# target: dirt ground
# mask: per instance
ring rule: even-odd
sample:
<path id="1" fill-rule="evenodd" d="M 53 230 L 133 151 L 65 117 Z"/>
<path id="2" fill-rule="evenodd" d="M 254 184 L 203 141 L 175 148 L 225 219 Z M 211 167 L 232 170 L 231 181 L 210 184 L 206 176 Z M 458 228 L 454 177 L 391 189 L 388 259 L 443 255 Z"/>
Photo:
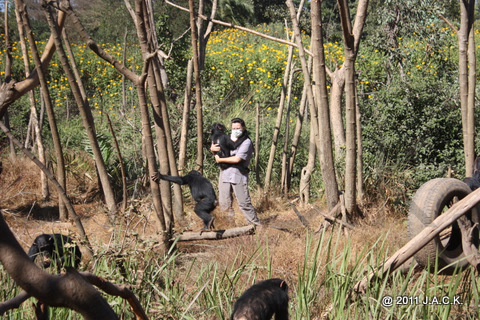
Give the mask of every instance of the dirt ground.
<path id="1" fill-rule="evenodd" d="M 268 202 L 262 201 L 252 191 L 253 203 L 257 208 L 259 217 L 264 225 L 256 229 L 256 235 L 212 241 L 195 241 L 178 243 L 178 249 L 188 257 L 208 261 L 215 260 L 226 265 L 237 259 L 240 252 L 248 256 L 260 245 L 267 246 L 277 275 L 287 278 L 295 278 L 298 262 L 303 260 L 306 232 L 314 233 L 325 221 L 319 210 L 327 214 L 326 209 L 317 204 L 304 208 L 297 208 L 303 219 L 303 223 L 287 199 L 271 196 Z M 78 239 L 78 233 L 72 221 L 63 222 L 58 220 L 58 209 L 54 194 L 50 201 L 42 201 L 36 168 L 26 160 L 12 162 L 3 160 L 4 171 L 0 176 L 0 191 L 3 196 L 0 200 L 0 211 L 23 248 L 27 251 L 36 236 L 43 233 L 62 233 Z M 120 214 L 114 227 L 108 220 L 105 208 L 98 196 L 93 199 L 86 199 L 85 194 L 92 191 L 93 186 L 68 185 L 76 213 L 82 218 L 82 222 L 94 250 L 108 250 L 120 241 L 125 248 L 141 239 L 145 243 L 157 242 L 159 238 L 156 221 L 148 194 L 139 200 L 130 201 L 125 214 Z M 363 210 L 364 218 L 355 222 L 355 227 L 345 233 L 345 238 L 350 238 L 353 251 L 360 250 L 388 234 L 386 244 L 391 254 L 408 241 L 405 221 L 406 217 L 388 212 L 381 206 Z M 200 230 L 202 226 L 200 219 L 193 213 L 193 204 L 187 200 L 184 208 L 186 213 L 183 220 L 176 222 L 175 232 L 179 233 L 189 230 Z M 246 225 L 246 221 L 237 207 L 236 214 L 233 220 L 226 219 L 218 210 L 214 211 L 216 229 L 224 229 Z M 56 192 L 51 187 L 52 195 Z"/>

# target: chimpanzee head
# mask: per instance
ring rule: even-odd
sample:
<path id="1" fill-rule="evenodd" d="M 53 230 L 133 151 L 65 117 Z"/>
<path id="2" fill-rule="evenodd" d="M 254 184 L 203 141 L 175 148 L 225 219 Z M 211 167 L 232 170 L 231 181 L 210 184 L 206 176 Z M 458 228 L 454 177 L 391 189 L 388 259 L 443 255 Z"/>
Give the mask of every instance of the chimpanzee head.
<path id="1" fill-rule="evenodd" d="M 213 134 L 216 133 L 221 132 L 225 133 L 226 131 L 226 126 L 221 123 L 220 123 L 217 122 L 212 125 L 211 133 Z"/>
<path id="2" fill-rule="evenodd" d="M 189 172 L 188 175 L 189 176 L 202 176 L 202 175 L 199 171 L 195 170 L 193 170 Z"/>
<path id="3" fill-rule="evenodd" d="M 33 245 L 38 247 L 38 254 L 41 256 L 43 267 L 46 268 L 50 266 L 52 258 L 52 254 L 54 249 L 54 241 L 52 236 L 47 234 L 45 234 L 36 238 L 36 240 Z"/>
<path id="4" fill-rule="evenodd" d="M 53 237 L 50 235 L 43 235 L 45 236 L 39 237 L 37 239 L 36 244 L 39 250 L 40 251 L 44 251 L 49 250 L 52 246 Z"/>

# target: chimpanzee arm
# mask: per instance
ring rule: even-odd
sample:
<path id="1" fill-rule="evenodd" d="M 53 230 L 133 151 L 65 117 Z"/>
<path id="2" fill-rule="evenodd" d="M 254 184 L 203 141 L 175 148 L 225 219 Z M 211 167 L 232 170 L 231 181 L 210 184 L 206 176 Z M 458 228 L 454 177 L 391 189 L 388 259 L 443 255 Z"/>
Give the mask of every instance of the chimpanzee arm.
<path id="1" fill-rule="evenodd" d="M 219 138 L 220 144 L 220 145 L 225 147 L 226 148 L 230 150 L 234 150 L 236 147 L 236 143 L 232 141 L 228 135 L 222 135 L 220 139 Z"/>
<path id="2" fill-rule="evenodd" d="M 165 175 L 159 174 L 159 178 L 163 180 L 169 181 L 180 185 L 188 184 L 188 179 L 187 177 L 188 175 L 184 177 L 176 176 Z"/>

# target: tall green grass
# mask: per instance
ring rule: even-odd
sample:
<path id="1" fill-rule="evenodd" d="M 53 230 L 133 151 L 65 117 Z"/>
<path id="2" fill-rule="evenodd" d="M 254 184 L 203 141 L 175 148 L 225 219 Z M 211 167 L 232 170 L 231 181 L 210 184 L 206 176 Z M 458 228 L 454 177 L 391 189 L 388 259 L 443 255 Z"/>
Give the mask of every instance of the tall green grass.
<path id="1" fill-rule="evenodd" d="M 406 274 L 395 272 L 384 278 L 371 280 L 365 295 L 359 295 L 352 291 L 355 284 L 369 272 L 379 267 L 390 254 L 386 248 L 387 235 L 376 242 L 358 250 L 340 230 L 305 235 L 304 259 L 298 262 L 296 274 L 285 277 L 290 288 L 290 318 L 295 319 L 450 319 L 474 319 L 478 316 L 480 297 L 476 271 L 472 267 L 448 276 L 410 269 Z M 254 283 L 269 277 L 279 277 L 270 255 L 268 242 L 257 240 L 256 247 L 252 254 L 245 256 L 240 251 L 229 265 L 223 265 L 218 261 L 192 258 L 177 250 L 161 256 L 143 243 L 117 254 L 105 251 L 98 253 L 92 271 L 114 283 L 130 285 L 151 319 L 228 319 L 235 301 L 241 293 Z M 4 301 L 15 296 L 20 291 L 5 271 L 0 266 L 0 298 Z M 4 319 L 29 319 L 34 317 L 30 302 L 25 302 L 19 309 L 8 311 Z M 126 302 L 116 297 L 105 297 L 116 312 L 124 318 L 133 318 L 132 314 Z M 51 319 L 81 319 L 79 315 L 67 309 L 51 308 Z M 387 306 L 383 303 L 386 296 L 393 297 L 393 306 Z M 461 304 L 444 304 L 444 302 L 453 302 Z M 427 298 L 429 303 L 424 305 Z"/>

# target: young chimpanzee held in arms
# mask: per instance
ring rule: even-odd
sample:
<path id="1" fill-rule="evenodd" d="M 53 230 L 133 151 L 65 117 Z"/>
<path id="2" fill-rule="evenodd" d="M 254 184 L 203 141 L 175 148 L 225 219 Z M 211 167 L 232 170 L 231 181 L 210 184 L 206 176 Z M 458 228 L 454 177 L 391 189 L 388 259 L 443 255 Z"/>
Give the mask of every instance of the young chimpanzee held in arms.
<path id="1" fill-rule="evenodd" d="M 79 266 L 81 259 L 81 252 L 79 248 L 75 243 L 75 240 L 67 236 L 60 234 L 42 234 L 37 236 L 34 241 L 28 252 L 29 257 L 33 262 L 38 257 L 42 259 L 42 264 L 44 268 L 48 268 L 53 263 L 56 267 L 59 273 L 62 267 L 72 267 L 76 268 Z"/>
<path id="2" fill-rule="evenodd" d="M 288 320 L 288 304 L 289 300 L 288 293 L 288 287 L 285 281 L 281 279 L 268 279 L 252 286 L 243 293 L 234 304 L 234 309 L 230 320 L 270 320 L 274 314 L 275 316 L 275 320 Z"/>
<path id="3" fill-rule="evenodd" d="M 221 150 L 215 154 L 222 158 L 229 157 L 230 155 L 230 151 L 236 149 L 244 140 L 248 138 L 248 135 L 244 135 L 237 139 L 235 142 L 231 140 L 229 135 L 226 134 L 226 127 L 221 123 L 213 123 L 211 131 L 211 140 L 213 144 L 219 144 Z M 224 169 L 230 165 L 223 163 L 219 163 L 218 166 L 223 169 Z"/>
<path id="4" fill-rule="evenodd" d="M 165 180 L 182 185 L 188 185 L 190 189 L 192 196 L 196 203 L 194 211 L 203 221 L 204 225 L 203 230 L 209 230 L 214 228 L 213 222 L 214 218 L 210 213 L 215 209 L 217 202 L 216 194 L 210 181 L 201 174 L 200 172 L 193 170 L 183 177 L 179 176 L 164 175 L 157 173 L 151 176 L 152 180 L 158 183 L 159 179 Z"/>

